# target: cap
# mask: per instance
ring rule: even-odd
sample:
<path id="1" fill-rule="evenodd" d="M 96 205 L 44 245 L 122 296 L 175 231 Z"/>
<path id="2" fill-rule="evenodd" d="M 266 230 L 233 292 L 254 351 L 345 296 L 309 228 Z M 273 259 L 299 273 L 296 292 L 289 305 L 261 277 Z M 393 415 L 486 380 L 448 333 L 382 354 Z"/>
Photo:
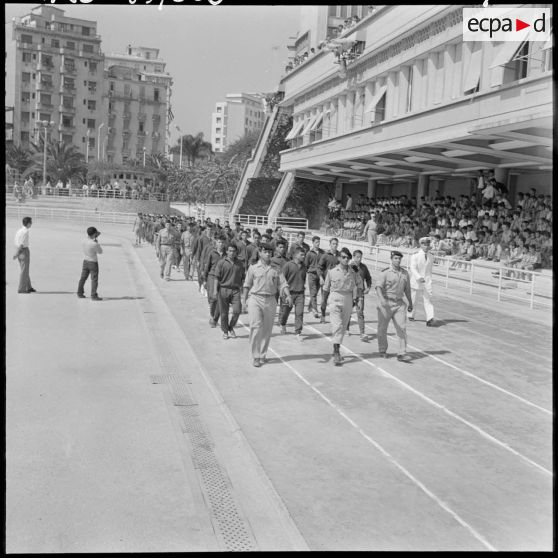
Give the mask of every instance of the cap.
<path id="1" fill-rule="evenodd" d="M 270 244 L 266 243 L 263 243 L 259 245 L 260 250 L 270 251 L 273 252 L 273 248 Z"/>
<path id="2" fill-rule="evenodd" d="M 95 227 L 89 227 L 88 226 L 87 231 L 88 236 L 92 236 L 96 234 L 100 234 L 100 230 L 99 232 Z"/>
<path id="3" fill-rule="evenodd" d="M 390 257 L 398 256 L 402 258 L 403 256 L 403 254 L 401 252 L 397 251 L 391 251 Z"/>
<path id="4" fill-rule="evenodd" d="M 419 243 L 424 244 L 424 243 L 428 243 L 428 245 L 431 241 L 429 237 L 423 237 L 419 239 Z"/>

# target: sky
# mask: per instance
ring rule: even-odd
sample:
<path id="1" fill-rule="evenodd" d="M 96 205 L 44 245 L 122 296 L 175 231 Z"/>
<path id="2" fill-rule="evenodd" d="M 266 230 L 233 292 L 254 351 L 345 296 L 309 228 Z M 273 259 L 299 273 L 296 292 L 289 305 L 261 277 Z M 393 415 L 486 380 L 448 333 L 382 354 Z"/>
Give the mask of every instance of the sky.
<path id="1" fill-rule="evenodd" d="M 226 1 L 216 7 L 204 2 L 193 5 L 164 3 L 160 11 L 157 5 L 134 5 L 56 4 L 68 16 L 97 22 L 97 33 L 102 37 L 101 48 L 103 53 L 124 53 L 127 45 L 160 48 L 160 57 L 166 64 L 166 70 L 173 78 L 171 103 L 174 119 L 171 125 L 171 144 L 175 143 L 179 135 L 174 126 L 179 125 L 183 134 L 203 132 L 206 140 L 210 141 L 211 114 L 214 110 L 216 102 L 224 101 L 227 93 L 276 91 L 289 54 L 286 45 L 293 42 L 288 38 L 295 36 L 299 27 L 300 6 L 240 6 L 226 5 Z M 12 39 L 12 18 L 25 15 L 40 3 L 30 4 L 5 3 L 6 54 L 6 105 L 13 105 L 14 89 L 15 43 Z"/>

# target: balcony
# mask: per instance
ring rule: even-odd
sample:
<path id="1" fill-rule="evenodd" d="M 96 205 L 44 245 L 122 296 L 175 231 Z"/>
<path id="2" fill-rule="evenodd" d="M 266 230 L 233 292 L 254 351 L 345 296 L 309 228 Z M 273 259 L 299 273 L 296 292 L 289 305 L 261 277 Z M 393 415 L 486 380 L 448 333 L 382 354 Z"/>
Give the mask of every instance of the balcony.
<path id="1" fill-rule="evenodd" d="M 54 105 L 50 102 L 45 102 L 40 100 L 38 103 L 39 108 L 44 109 L 53 109 Z"/>
<path id="2" fill-rule="evenodd" d="M 53 82 L 49 81 L 38 81 L 36 86 L 37 90 L 42 91 L 52 91 L 54 86 L 53 87 Z"/>
<path id="3" fill-rule="evenodd" d="M 71 123 L 61 123 L 59 126 L 59 131 L 62 132 L 74 132 L 76 128 L 75 124 Z"/>
<path id="4" fill-rule="evenodd" d="M 60 68 L 60 73 L 68 75 L 76 75 L 77 73 L 77 69 L 75 65 L 63 64 Z"/>
<path id="5" fill-rule="evenodd" d="M 59 107 L 60 112 L 65 113 L 71 114 L 75 114 L 76 110 L 77 109 L 73 106 L 65 105 L 64 104 Z"/>
<path id="6" fill-rule="evenodd" d="M 67 93 L 76 93 L 76 89 L 75 84 L 63 84 L 65 83 L 61 84 L 61 88 L 60 92 Z"/>
<path id="7" fill-rule="evenodd" d="M 42 61 L 37 64 L 37 70 L 40 71 L 52 72 L 54 69 L 54 64 L 51 62 L 42 62 Z"/>
<path id="8" fill-rule="evenodd" d="M 21 104 L 29 104 L 31 102 L 31 98 L 29 97 L 22 97 L 21 100 Z"/>

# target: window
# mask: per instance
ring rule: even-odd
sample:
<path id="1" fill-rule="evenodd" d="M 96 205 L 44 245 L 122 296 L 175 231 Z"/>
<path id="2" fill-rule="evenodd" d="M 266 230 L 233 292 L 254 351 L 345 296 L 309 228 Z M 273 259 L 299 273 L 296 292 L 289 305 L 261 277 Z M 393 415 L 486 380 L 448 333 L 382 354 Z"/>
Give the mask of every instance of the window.
<path id="1" fill-rule="evenodd" d="M 75 89 L 75 83 L 74 79 L 64 77 L 63 84 L 64 89 L 71 90 Z"/>
<path id="2" fill-rule="evenodd" d="M 54 48 L 58 48 L 60 47 L 60 43 L 58 39 L 52 39 L 51 42 L 51 46 Z"/>
<path id="3" fill-rule="evenodd" d="M 51 115 L 48 113 L 40 113 L 39 118 L 39 120 L 44 121 L 50 122 L 51 118 Z"/>
<path id="4" fill-rule="evenodd" d="M 22 34 L 21 37 L 21 42 L 24 43 L 31 44 L 33 43 L 32 36 L 33 35 Z"/>
<path id="5" fill-rule="evenodd" d="M 90 34 L 90 28 L 88 27 L 82 26 L 81 33 L 84 36 L 89 36 Z"/>
<path id="6" fill-rule="evenodd" d="M 63 134 L 62 137 L 62 142 L 65 144 L 72 144 L 73 142 L 73 135 L 67 134 Z"/>
<path id="7" fill-rule="evenodd" d="M 62 126 L 67 128 L 72 127 L 73 127 L 73 118 L 66 116 L 62 116 Z"/>
<path id="8" fill-rule="evenodd" d="M 73 108 L 74 105 L 73 104 L 74 100 L 73 97 L 65 96 L 63 98 L 63 107 L 66 108 Z"/>
<path id="9" fill-rule="evenodd" d="M 71 50 L 75 50 L 75 42 L 71 41 L 67 41 L 65 47 L 66 49 Z"/>
<path id="10" fill-rule="evenodd" d="M 94 48 L 93 45 L 89 44 L 83 44 L 82 47 L 83 52 L 92 53 L 94 52 Z"/>
<path id="11" fill-rule="evenodd" d="M 463 77 L 463 84 L 462 93 L 469 94 L 478 91 L 480 79 L 482 48 L 482 43 L 478 41 L 471 43 L 464 43 L 463 58 L 463 64 L 464 68 Z M 465 44 L 469 50 L 467 52 Z"/>
<path id="12" fill-rule="evenodd" d="M 159 89 L 154 89 L 154 101 L 159 101 Z"/>
<path id="13" fill-rule="evenodd" d="M 52 68 L 53 66 L 53 61 L 52 56 L 46 55 L 44 53 L 42 54 L 41 55 L 41 64 L 48 67 Z"/>
<path id="14" fill-rule="evenodd" d="M 66 57 L 65 56 L 64 63 L 64 68 L 68 70 L 75 70 L 75 63 L 74 59 Z"/>
<path id="15" fill-rule="evenodd" d="M 24 132 L 22 131 L 20 135 L 21 139 L 21 142 L 25 144 L 29 143 L 29 132 Z"/>
<path id="16" fill-rule="evenodd" d="M 111 81 L 110 84 L 110 91 L 114 91 L 115 85 L 115 83 Z"/>
<path id="17" fill-rule="evenodd" d="M 215 131 L 216 134 L 220 134 L 221 132 L 221 128 L 216 128 Z"/>
<path id="18" fill-rule="evenodd" d="M 21 77 L 22 82 L 30 82 L 31 78 L 31 74 L 28 72 L 22 72 L 22 79 Z"/>
<path id="19" fill-rule="evenodd" d="M 95 137 L 93 136 L 94 137 L 89 137 L 89 146 L 90 148 L 94 148 L 95 146 Z"/>
<path id="20" fill-rule="evenodd" d="M 97 72 L 98 65 L 97 62 L 91 61 L 89 61 L 89 70 L 92 74 L 93 73 Z"/>
<path id="21" fill-rule="evenodd" d="M 216 138 L 215 141 L 215 143 L 220 143 L 220 138 Z"/>
<path id="22" fill-rule="evenodd" d="M 42 104 L 47 105 L 51 105 L 51 95 L 49 94 L 41 93 L 41 95 L 40 100 Z"/>
<path id="23" fill-rule="evenodd" d="M 96 123 L 95 119 L 87 119 L 87 128 L 91 129 L 95 129 L 96 125 Z"/>
<path id="24" fill-rule="evenodd" d="M 88 89 L 90 93 L 96 93 L 97 83 L 96 81 L 89 81 L 88 84 Z"/>
<path id="25" fill-rule="evenodd" d="M 144 124 L 143 122 L 139 122 L 139 133 L 144 133 Z"/>
<path id="26" fill-rule="evenodd" d="M 30 120 L 30 113 L 28 112 L 21 112 L 21 122 L 24 123 L 28 124 Z"/>
<path id="27" fill-rule="evenodd" d="M 216 119 L 216 123 L 220 124 L 221 122 L 221 117 L 217 117 Z"/>
<path id="28" fill-rule="evenodd" d="M 29 92 L 25 92 L 24 90 L 21 95 L 21 101 L 24 102 L 30 102 L 31 97 Z"/>
<path id="29" fill-rule="evenodd" d="M 22 55 L 22 62 L 25 63 L 30 63 L 32 60 L 32 54 L 29 52 L 23 52 Z"/>
<path id="30" fill-rule="evenodd" d="M 88 110 L 96 110 L 96 101 L 94 100 L 88 100 L 87 102 L 87 106 Z"/>
<path id="31" fill-rule="evenodd" d="M 147 52 L 145 53 L 145 57 L 148 61 L 151 57 L 151 53 Z"/>

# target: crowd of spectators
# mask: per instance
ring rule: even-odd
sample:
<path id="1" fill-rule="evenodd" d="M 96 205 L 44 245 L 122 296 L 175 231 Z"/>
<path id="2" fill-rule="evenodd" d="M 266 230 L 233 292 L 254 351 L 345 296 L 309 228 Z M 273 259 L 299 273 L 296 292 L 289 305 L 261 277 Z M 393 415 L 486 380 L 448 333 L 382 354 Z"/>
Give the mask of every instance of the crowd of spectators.
<path id="1" fill-rule="evenodd" d="M 320 51 L 326 46 L 329 40 L 341 37 L 344 33 L 358 24 L 361 20 L 358 15 L 354 15 L 345 19 L 343 23 L 338 25 L 327 39 L 320 42 L 317 46 L 317 50 Z M 295 56 L 292 61 L 289 61 L 285 68 L 285 72 L 288 73 L 305 62 L 317 53 L 316 49 L 312 47 L 300 55 Z M 368 15 L 375 13 L 377 7 L 373 6 L 367 6 Z M 339 62 L 341 54 L 336 52 L 337 60 Z"/>
<path id="2" fill-rule="evenodd" d="M 499 187 L 489 198 L 483 195 L 486 185 L 478 195 L 442 196 L 438 191 L 433 198 L 410 198 L 406 196 L 373 198 L 360 195 L 354 200 L 349 196 L 344 207 L 332 197 L 328 204 L 328 216 L 325 224 L 327 232 L 343 237 L 364 240 L 364 230 L 370 219 L 374 222 L 377 235 L 377 245 L 408 248 L 417 248 L 419 239 L 423 236 L 431 236 L 433 254 L 439 256 L 450 256 L 455 260 L 451 267 L 466 270 L 471 259 L 480 259 L 497 262 L 506 267 L 518 268 L 518 272 L 506 272 L 506 276 L 523 277 L 522 270 L 552 267 L 552 199 L 550 195 L 537 194 L 536 189 L 532 188 L 526 193 L 520 192 L 514 208 L 506 195 Z"/>

